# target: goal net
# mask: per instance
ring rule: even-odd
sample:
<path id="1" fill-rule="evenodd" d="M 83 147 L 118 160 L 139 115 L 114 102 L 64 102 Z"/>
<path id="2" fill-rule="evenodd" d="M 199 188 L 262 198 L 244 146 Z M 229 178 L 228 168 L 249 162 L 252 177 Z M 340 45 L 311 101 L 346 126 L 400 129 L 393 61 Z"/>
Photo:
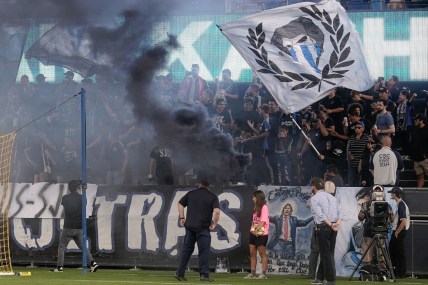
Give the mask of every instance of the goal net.
<path id="1" fill-rule="evenodd" d="M 4 135 L 0 135 L 0 184 L 2 189 L 1 193 L 0 216 L 0 275 L 8 275 L 13 273 L 10 250 L 9 235 L 9 222 L 8 218 L 9 214 L 10 198 L 11 197 L 9 181 L 10 175 L 10 167 L 12 154 L 16 133 L 12 132 Z"/>

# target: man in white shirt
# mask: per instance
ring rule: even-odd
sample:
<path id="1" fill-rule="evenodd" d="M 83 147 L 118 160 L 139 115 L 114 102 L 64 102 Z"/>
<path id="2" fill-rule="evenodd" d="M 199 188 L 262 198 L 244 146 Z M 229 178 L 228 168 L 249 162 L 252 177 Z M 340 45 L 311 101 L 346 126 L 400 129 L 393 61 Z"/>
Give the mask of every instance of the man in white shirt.
<path id="1" fill-rule="evenodd" d="M 336 277 L 334 255 L 337 234 L 341 220 L 341 215 L 339 205 L 337 199 L 332 195 L 324 191 L 325 184 L 322 178 L 314 177 L 310 183 L 314 196 L 311 197 L 311 210 L 314 218 L 316 230 L 316 236 L 318 243 L 320 255 L 320 263 L 318 269 L 316 279 L 310 283 L 316 285 L 326 284 L 327 285 L 336 285 Z M 323 282 L 325 278 L 326 282 Z"/>
<path id="2" fill-rule="evenodd" d="M 403 169 L 403 165 L 402 160 L 397 158 L 397 154 L 391 149 L 392 142 L 391 137 L 385 135 L 382 139 L 382 148 L 375 153 L 373 157 L 373 169 L 374 183 L 375 185 L 390 186 L 395 186 L 397 181 L 397 171 Z"/>

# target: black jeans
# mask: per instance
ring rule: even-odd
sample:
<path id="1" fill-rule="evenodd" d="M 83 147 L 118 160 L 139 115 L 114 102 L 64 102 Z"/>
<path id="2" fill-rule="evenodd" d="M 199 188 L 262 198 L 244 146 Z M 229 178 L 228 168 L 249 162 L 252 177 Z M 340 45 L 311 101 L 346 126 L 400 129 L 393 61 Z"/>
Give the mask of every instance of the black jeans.
<path id="1" fill-rule="evenodd" d="M 309 255 L 308 275 L 311 279 L 315 279 L 316 275 L 318 262 L 319 254 L 319 247 L 317 239 L 317 230 L 315 226 L 314 226 L 312 231 L 310 249 L 311 247 L 310 257 Z"/>
<path id="2" fill-rule="evenodd" d="M 195 247 L 195 243 L 197 243 L 198 247 L 199 271 L 200 275 L 208 277 L 210 272 L 209 265 L 209 261 L 211 241 L 211 237 L 210 232 L 208 228 L 197 232 L 190 230 L 186 228 L 186 232 L 183 249 L 181 257 L 179 266 L 175 274 L 179 276 L 184 276 L 187 265 L 190 259 Z"/>
<path id="3" fill-rule="evenodd" d="M 335 246 L 336 242 L 337 232 L 332 230 L 327 224 L 320 224 L 322 225 L 317 225 L 318 229 L 316 232 L 317 233 L 317 237 L 320 255 L 320 262 L 317 274 L 317 279 L 321 280 L 334 281 L 336 280 L 336 277 L 334 255 Z"/>
<path id="4" fill-rule="evenodd" d="M 405 252 L 404 239 L 406 235 L 407 230 L 404 230 L 399 233 L 398 237 L 395 237 L 395 231 L 392 232 L 392 234 L 389 247 L 391 262 L 394 268 L 394 272 L 397 278 L 404 278 L 406 273 L 406 256 Z"/>

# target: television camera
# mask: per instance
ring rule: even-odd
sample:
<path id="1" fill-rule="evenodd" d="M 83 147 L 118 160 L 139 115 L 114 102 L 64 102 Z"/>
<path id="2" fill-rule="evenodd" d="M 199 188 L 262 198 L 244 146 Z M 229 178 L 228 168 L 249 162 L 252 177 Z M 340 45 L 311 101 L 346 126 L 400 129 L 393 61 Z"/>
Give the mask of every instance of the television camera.
<path id="1" fill-rule="evenodd" d="M 371 202 L 368 210 L 370 218 L 370 227 L 373 233 L 387 233 L 390 223 L 389 222 L 389 217 L 391 213 L 390 205 L 386 201 L 384 192 L 376 191 L 372 191 L 372 197 Z"/>
<path id="2" fill-rule="evenodd" d="M 390 226 L 390 217 L 392 214 L 392 209 L 386 201 L 386 199 L 383 187 L 379 185 L 375 185 L 372 189 L 371 194 L 370 201 L 363 204 L 363 209 L 366 222 L 364 225 L 370 229 L 373 236 L 370 243 L 364 252 L 359 262 L 354 268 L 349 280 L 351 280 L 354 274 L 360 266 L 366 255 L 370 253 L 370 249 L 375 245 L 377 249 L 374 251 L 376 254 L 376 263 L 370 264 L 371 268 L 380 268 L 382 260 L 386 266 L 387 272 L 381 276 L 383 281 L 389 278 L 393 281 L 395 280 L 393 269 L 389 253 L 388 246 L 387 233 Z M 364 270 L 360 269 L 361 276 L 364 276 Z"/>

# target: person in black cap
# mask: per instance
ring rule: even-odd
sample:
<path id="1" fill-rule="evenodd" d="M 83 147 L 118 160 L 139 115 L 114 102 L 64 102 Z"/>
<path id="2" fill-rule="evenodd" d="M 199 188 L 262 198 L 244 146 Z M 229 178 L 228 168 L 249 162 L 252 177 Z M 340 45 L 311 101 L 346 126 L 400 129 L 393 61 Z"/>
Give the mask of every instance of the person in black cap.
<path id="1" fill-rule="evenodd" d="M 385 82 L 385 81 L 384 77 L 380 77 L 375 86 L 375 90 L 380 89 L 380 87 L 383 87 L 388 90 L 389 96 L 392 101 L 395 102 L 398 100 L 399 92 L 398 83 L 399 85 L 399 79 L 397 76 L 393 75 Z"/>
<path id="2" fill-rule="evenodd" d="M 63 272 L 64 258 L 64 254 L 68 244 L 72 240 L 74 240 L 80 250 L 83 244 L 82 219 L 82 196 L 80 193 L 82 185 L 82 180 L 71 180 L 68 184 L 70 194 L 63 196 L 61 204 L 64 209 L 64 227 L 61 233 L 58 250 L 57 267 L 49 271 L 52 272 Z M 93 258 L 88 248 L 87 250 L 87 257 L 90 264 L 90 272 L 96 272 L 99 266 Z"/>
<path id="3" fill-rule="evenodd" d="M 45 82 L 46 77 L 42 74 L 38 74 L 36 77 L 37 84 L 38 82 L 39 84 Z"/>
<path id="4" fill-rule="evenodd" d="M 74 80 L 74 74 L 72 71 L 68 71 L 64 73 L 65 76 L 61 84 L 59 84 L 57 92 L 58 96 L 66 97 L 67 98 L 75 94 L 79 91 L 79 87 L 78 83 Z"/>
<path id="5" fill-rule="evenodd" d="M 394 273 L 396 278 L 405 278 L 406 270 L 406 254 L 405 250 L 404 239 L 408 230 L 410 226 L 410 216 L 409 209 L 407 205 L 402 199 L 403 192 L 400 187 L 394 187 L 387 193 L 391 193 L 391 198 L 396 201 L 397 206 L 397 210 L 394 216 L 394 220 L 392 230 L 393 230 L 389 246 L 389 250 L 392 264 L 394 268 Z"/>
<path id="6" fill-rule="evenodd" d="M 210 282 L 214 280 L 209 277 L 210 270 L 209 265 L 209 261 L 211 242 L 211 237 L 210 230 L 215 230 L 220 216 L 219 201 L 218 197 L 213 193 L 209 189 L 210 184 L 207 178 L 202 176 L 198 188 L 189 192 L 182 197 L 178 203 L 178 207 L 179 221 L 180 225 L 185 227 L 185 232 L 184 243 L 181 255 L 179 266 L 176 272 L 175 278 L 180 281 L 187 281 L 184 275 L 187 265 L 194 250 L 196 242 L 198 246 L 198 251 L 200 280 Z M 187 208 L 187 214 L 185 217 L 184 208 Z"/>
<path id="7" fill-rule="evenodd" d="M 32 104 L 37 104 L 37 107 L 33 106 L 32 110 L 40 110 L 39 108 L 43 109 L 52 104 L 52 100 L 54 99 L 56 100 L 53 93 L 54 89 L 53 90 L 54 87 L 47 82 L 46 81 L 46 77 L 42 74 L 38 74 L 36 77 L 35 92 L 35 96 L 36 100 L 32 101 Z"/>
<path id="8" fill-rule="evenodd" d="M 428 147 L 427 149 L 428 141 L 428 129 L 426 125 L 426 118 L 424 114 L 420 113 L 415 116 L 415 125 L 413 129 L 410 137 L 410 141 L 409 154 L 411 158 L 414 162 L 414 170 L 417 176 L 417 187 L 420 188 L 424 186 L 425 181 L 425 176 L 428 176 Z"/>
<path id="9" fill-rule="evenodd" d="M 382 87 L 377 90 L 377 91 L 379 94 L 379 100 L 386 100 L 386 108 L 387 112 L 391 113 L 391 114 L 395 112 L 396 106 L 395 102 L 389 98 L 389 92 L 387 88 L 386 87 Z"/>

